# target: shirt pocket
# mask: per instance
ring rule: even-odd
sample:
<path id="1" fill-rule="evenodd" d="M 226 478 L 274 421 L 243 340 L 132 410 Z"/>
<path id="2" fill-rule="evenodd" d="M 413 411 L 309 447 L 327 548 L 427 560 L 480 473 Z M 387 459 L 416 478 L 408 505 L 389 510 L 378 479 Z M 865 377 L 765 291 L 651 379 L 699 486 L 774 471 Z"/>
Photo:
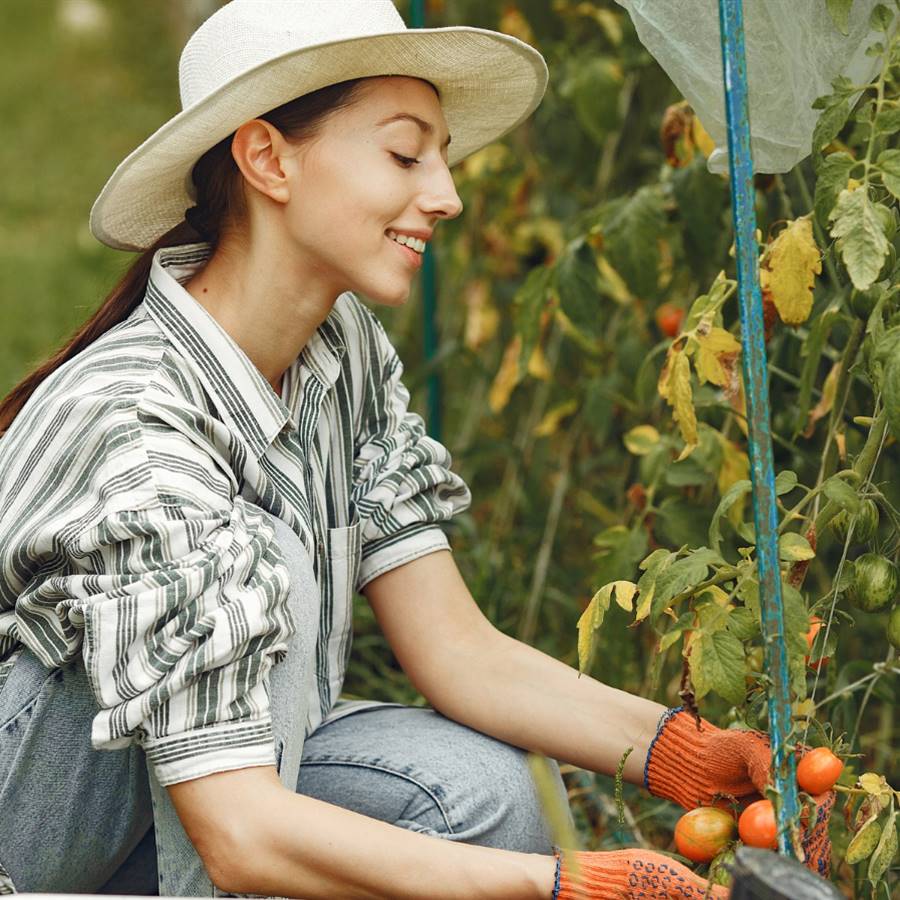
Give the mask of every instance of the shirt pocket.
<path id="1" fill-rule="evenodd" d="M 329 681 L 332 706 L 340 695 L 352 645 L 353 603 L 361 559 L 361 525 L 358 520 L 350 525 L 328 529 L 325 538 L 324 554 L 331 604 L 331 628 L 328 645 Z"/>

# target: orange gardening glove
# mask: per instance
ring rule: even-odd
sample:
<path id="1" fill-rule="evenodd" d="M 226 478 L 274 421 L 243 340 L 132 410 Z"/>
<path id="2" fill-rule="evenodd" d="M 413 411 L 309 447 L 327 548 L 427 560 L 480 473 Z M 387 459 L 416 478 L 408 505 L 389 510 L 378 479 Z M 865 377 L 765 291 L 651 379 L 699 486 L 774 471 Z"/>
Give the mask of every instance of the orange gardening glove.
<path id="1" fill-rule="evenodd" d="M 717 794 L 734 796 L 738 801 L 758 799 L 769 783 L 771 755 L 768 735 L 757 731 L 720 729 L 701 717 L 699 732 L 693 715 L 679 707 L 668 711 L 662 719 L 647 756 L 644 774 L 645 786 L 651 794 L 669 799 L 686 808 L 715 805 L 713 799 Z M 836 795 L 831 791 L 813 797 L 817 807 L 815 820 L 802 829 L 802 843 L 808 867 L 826 877 L 829 871 L 831 846 L 828 836 L 828 823 Z"/>
<path id="2" fill-rule="evenodd" d="M 725 887 L 717 886 L 709 887 L 708 882 L 691 872 L 688 868 L 660 853 L 637 849 L 627 849 L 607 852 L 574 851 L 580 871 L 580 878 L 576 881 L 565 860 L 557 853 L 557 877 L 552 899 L 557 900 L 668 900 L 673 897 L 685 900 L 702 900 L 707 897 L 723 900 L 729 895 Z"/>

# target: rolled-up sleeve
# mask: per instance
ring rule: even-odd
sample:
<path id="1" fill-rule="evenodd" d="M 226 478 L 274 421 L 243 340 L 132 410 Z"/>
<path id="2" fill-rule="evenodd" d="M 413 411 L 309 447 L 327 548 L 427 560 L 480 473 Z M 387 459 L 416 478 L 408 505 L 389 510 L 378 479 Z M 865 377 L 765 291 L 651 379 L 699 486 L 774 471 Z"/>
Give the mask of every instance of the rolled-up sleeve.
<path id="1" fill-rule="evenodd" d="M 242 767 L 275 764 L 268 681 L 270 667 L 284 658 L 294 626 L 289 609 L 290 574 L 270 523 L 260 511 L 236 496 L 233 508 L 216 512 L 175 506 L 112 513 L 79 537 L 74 551 L 87 572 L 49 578 L 36 589 L 46 595 L 37 606 L 56 598 L 55 609 L 70 629 L 83 629 L 83 655 L 89 682 L 100 708 L 92 723 L 92 747 L 113 750 L 138 742 L 163 785 Z"/>
<path id="2" fill-rule="evenodd" d="M 361 525 L 362 554 L 356 586 L 358 592 L 375 577 L 413 559 L 441 549 L 450 549 L 449 541 L 440 525 L 471 505 L 471 493 L 463 479 L 451 470 L 452 458 L 446 446 L 427 435 L 422 417 L 408 409 L 410 395 L 402 381 L 403 365 L 382 327 L 375 321 L 375 347 L 370 348 L 368 379 L 369 387 L 356 440 L 352 497 Z"/>

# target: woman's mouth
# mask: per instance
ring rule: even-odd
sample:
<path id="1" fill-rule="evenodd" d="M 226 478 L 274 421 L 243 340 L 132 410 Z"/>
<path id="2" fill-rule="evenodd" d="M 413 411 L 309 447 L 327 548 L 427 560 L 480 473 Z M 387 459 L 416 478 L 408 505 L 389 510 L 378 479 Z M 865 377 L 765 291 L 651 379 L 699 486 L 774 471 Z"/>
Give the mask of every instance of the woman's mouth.
<path id="1" fill-rule="evenodd" d="M 399 251 L 410 266 L 417 270 L 422 266 L 423 255 L 409 247 L 399 243 L 390 237 L 385 238 Z"/>

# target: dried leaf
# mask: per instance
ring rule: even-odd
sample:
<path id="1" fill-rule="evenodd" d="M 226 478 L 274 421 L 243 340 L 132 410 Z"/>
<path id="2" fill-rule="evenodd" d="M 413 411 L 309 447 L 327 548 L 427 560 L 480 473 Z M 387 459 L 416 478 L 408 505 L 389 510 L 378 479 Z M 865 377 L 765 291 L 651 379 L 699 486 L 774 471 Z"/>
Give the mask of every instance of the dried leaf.
<path id="1" fill-rule="evenodd" d="M 808 318 L 812 308 L 813 298 L 814 276 L 822 271 L 821 255 L 813 237 L 811 214 L 790 222 L 768 248 L 765 267 L 760 270 L 761 287 L 769 293 L 783 323 L 791 325 L 800 324 Z"/>
<path id="2" fill-rule="evenodd" d="M 737 339 L 727 330 L 717 327 L 713 327 L 706 333 L 697 332 L 695 336 L 699 346 L 694 358 L 697 375 L 701 383 L 709 381 L 719 386 L 724 386 L 730 384 L 735 363 L 741 348 Z"/>
<path id="3" fill-rule="evenodd" d="M 496 333 L 500 322 L 499 312 L 491 303 L 487 279 L 479 278 L 473 280 L 466 286 L 464 295 L 467 311 L 464 338 L 464 345 L 471 350 L 475 350 L 492 340 Z"/>
<path id="4" fill-rule="evenodd" d="M 721 497 L 725 495 L 731 485 L 750 478 L 750 467 L 748 455 L 735 444 L 718 434 L 723 453 L 723 457 L 717 478 L 717 486 Z M 742 521 L 746 498 L 746 494 L 741 494 L 727 512 L 729 520 L 737 527 Z"/>

